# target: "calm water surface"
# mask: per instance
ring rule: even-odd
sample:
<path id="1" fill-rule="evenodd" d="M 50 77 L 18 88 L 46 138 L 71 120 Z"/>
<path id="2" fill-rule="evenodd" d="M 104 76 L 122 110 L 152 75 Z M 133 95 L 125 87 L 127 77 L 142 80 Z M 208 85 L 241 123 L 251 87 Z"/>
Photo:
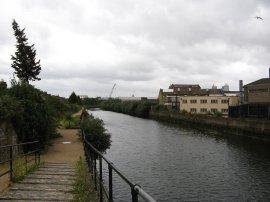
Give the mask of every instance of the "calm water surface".
<path id="1" fill-rule="evenodd" d="M 237 137 L 227 137 L 223 135 L 210 132 L 201 132 L 196 130 L 186 129 L 180 127 L 151 120 L 143 119 L 112 112 L 98 110 L 90 112 L 95 116 L 104 120 L 105 126 L 112 136 L 112 146 L 107 152 L 106 156 L 134 183 L 138 184 L 154 198 L 158 201 L 266 201 L 270 201 L 270 143 L 257 142 Z M 114 191 L 115 201 L 131 201 L 130 191 L 126 184 L 114 175 Z"/>

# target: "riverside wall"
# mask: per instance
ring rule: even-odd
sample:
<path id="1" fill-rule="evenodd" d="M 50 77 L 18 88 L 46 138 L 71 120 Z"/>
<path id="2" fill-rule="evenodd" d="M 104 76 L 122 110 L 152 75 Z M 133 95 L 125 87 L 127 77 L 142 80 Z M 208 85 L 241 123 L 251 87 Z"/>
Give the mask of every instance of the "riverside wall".
<path id="1" fill-rule="evenodd" d="M 187 114 L 185 115 L 177 113 L 169 112 L 155 112 L 151 111 L 149 115 L 150 118 L 168 121 L 172 122 L 176 122 L 180 124 L 183 124 L 198 128 L 198 127 L 202 127 L 207 128 L 220 130 L 222 132 L 227 134 L 247 136 L 254 138 L 270 141 L 270 120 L 258 119 L 229 118 L 206 116 Z"/>

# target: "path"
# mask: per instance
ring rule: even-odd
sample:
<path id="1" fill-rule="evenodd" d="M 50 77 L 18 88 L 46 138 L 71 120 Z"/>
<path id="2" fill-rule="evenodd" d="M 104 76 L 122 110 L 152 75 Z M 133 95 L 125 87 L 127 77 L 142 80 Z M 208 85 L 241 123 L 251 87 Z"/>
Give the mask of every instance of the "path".
<path id="1" fill-rule="evenodd" d="M 72 193 L 72 189 L 75 177 L 75 171 L 74 167 L 79 158 L 84 155 L 83 150 L 83 146 L 79 139 L 77 134 L 79 130 L 73 129 L 58 129 L 62 137 L 53 140 L 52 145 L 48 148 L 48 152 L 41 156 L 41 161 L 45 163 L 36 171 L 30 175 L 26 176 L 24 180 L 18 183 L 14 183 L 10 188 L 6 194 L 0 197 L 0 201 L 31 201 L 71 201 L 73 197 Z"/>

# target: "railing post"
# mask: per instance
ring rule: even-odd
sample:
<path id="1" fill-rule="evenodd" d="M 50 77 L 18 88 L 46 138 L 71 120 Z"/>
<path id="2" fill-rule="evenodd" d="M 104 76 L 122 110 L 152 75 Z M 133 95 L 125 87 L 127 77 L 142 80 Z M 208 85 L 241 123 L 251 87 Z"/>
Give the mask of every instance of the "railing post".
<path id="1" fill-rule="evenodd" d="M 110 165 L 111 164 L 108 164 L 109 174 L 109 202 L 112 202 L 113 200 L 113 189 L 112 174 L 112 169 Z"/>
<path id="2" fill-rule="evenodd" d="M 37 154 L 38 148 L 38 144 L 36 142 L 35 147 L 35 154 L 34 152 L 35 156 L 35 167 L 37 164 Z"/>
<path id="3" fill-rule="evenodd" d="M 95 153 L 94 155 L 94 180 L 95 186 L 95 190 L 97 190 L 97 177 L 96 172 L 97 174 L 97 168 L 96 159 L 97 157 Z"/>
<path id="4" fill-rule="evenodd" d="M 99 177 L 99 182 L 100 196 L 100 202 L 103 202 L 103 196 L 102 181 L 102 159 L 99 155 L 99 172 L 100 170 Z"/>
<path id="5" fill-rule="evenodd" d="M 134 187 L 131 188 L 132 196 L 132 202 L 138 202 L 138 194 L 134 188 Z"/>
<path id="6" fill-rule="evenodd" d="M 27 154 L 26 152 L 25 159 L 25 173 L 27 173 Z"/>
<path id="7" fill-rule="evenodd" d="M 37 143 L 38 147 L 38 165 L 40 165 L 40 148 L 41 150 L 40 142 Z"/>
<path id="8" fill-rule="evenodd" d="M 12 144 L 9 148 L 9 153 L 10 167 L 10 179 L 12 182 L 13 176 L 13 148 Z"/>

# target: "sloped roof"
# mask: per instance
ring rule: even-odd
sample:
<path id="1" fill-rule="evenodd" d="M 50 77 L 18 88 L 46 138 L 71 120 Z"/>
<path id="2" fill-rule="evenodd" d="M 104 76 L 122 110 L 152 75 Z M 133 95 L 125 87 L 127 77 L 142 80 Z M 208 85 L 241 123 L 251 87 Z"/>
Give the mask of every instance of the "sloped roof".
<path id="1" fill-rule="evenodd" d="M 270 78 L 264 78 L 260 79 L 246 85 L 244 86 L 253 85 L 266 84 L 270 84 Z"/>

